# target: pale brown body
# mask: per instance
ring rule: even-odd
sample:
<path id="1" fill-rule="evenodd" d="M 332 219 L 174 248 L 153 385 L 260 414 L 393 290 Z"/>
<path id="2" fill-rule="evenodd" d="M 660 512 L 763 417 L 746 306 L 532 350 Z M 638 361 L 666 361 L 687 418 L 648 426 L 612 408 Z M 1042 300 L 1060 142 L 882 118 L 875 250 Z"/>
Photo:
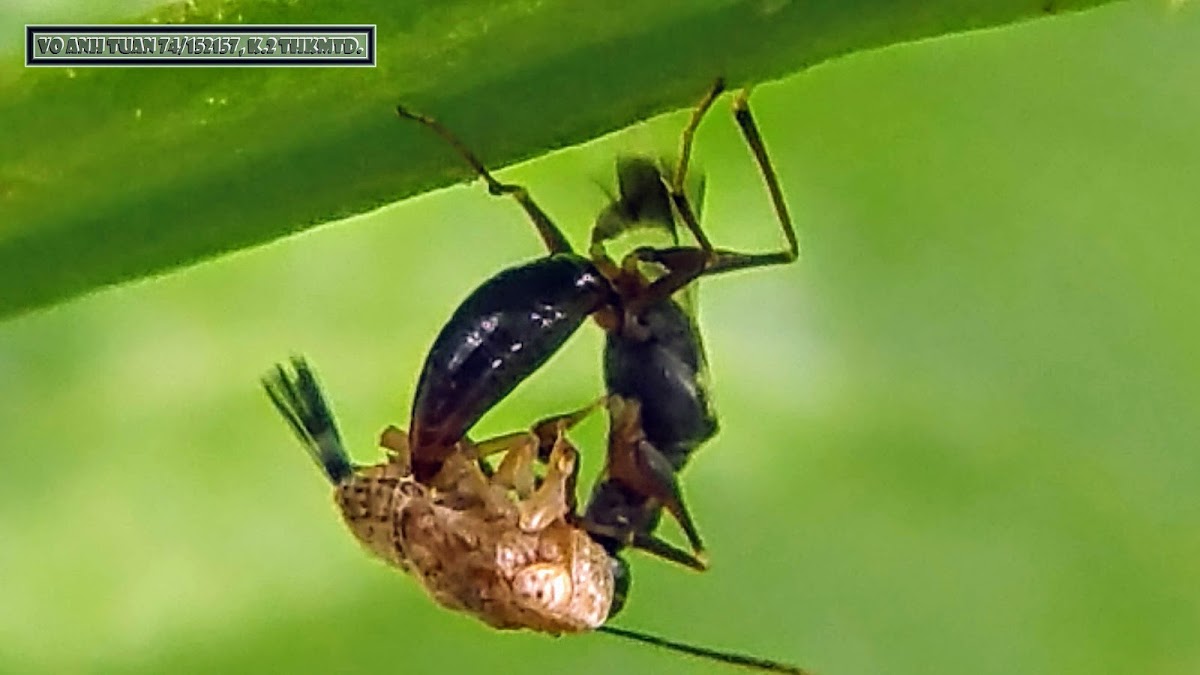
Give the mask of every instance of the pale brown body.
<path id="1" fill-rule="evenodd" d="M 353 534 L 373 554 L 412 575 L 436 602 L 448 608 L 469 613 L 498 629 L 526 628 L 557 635 L 592 630 L 605 623 L 613 596 L 614 584 L 608 554 L 581 529 L 568 522 L 573 515 L 570 491 L 578 453 L 559 431 L 551 454 L 546 477 L 536 489 L 532 468 L 539 442 L 533 433 L 517 434 L 475 446 L 464 441 L 429 485 L 416 482 L 409 470 L 406 433 L 391 427 L 384 434 L 381 443 L 391 451 L 389 462 L 358 468 L 335 486 L 334 499 Z M 502 451 L 507 453 L 493 477 L 486 477 L 477 463 L 478 456 Z"/>

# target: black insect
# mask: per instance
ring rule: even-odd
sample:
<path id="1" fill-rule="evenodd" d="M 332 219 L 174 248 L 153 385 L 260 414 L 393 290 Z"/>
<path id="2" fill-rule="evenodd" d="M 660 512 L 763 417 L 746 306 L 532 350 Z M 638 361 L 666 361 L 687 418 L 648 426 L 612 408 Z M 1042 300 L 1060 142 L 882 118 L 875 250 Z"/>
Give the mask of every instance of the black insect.
<path id="1" fill-rule="evenodd" d="M 333 497 L 349 530 L 370 553 L 412 576 L 435 601 L 449 609 L 468 613 L 498 629 L 528 629 L 556 635 L 597 631 L 745 668 L 804 675 L 801 669 L 767 659 L 708 649 L 606 625 L 615 592 L 610 555 L 579 526 L 574 508 L 574 486 L 578 469 L 577 452 L 563 434 L 597 406 L 542 420 L 529 431 L 506 435 L 476 444 L 464 439 L 455 443 L 430 481 L 417 480 L 412 471 L 409 435 L 391 426 L 384 431 L 380 444 L 389 451 L 385 461 L 372 465 L 354 464 L 346 450 L 331 409 L 311 367 L 302 359 L 294 358 L 289 366 L 279 365 L 262 379 L 269 397 L 333 487 Z M 536 480 L 532 469 L 543 437 L 554 437 L 544 477 Z M 485 475 L 480 459 L 501 452 L 503 457 L 495 471 Z"/>
<path id="2" fill-rule="evenodd" d="M 454 146 L 497 195 L 512 195 L 527 212 L 549 250 L 549 256 L 502 271 L 480 286 L 461 304 L 435 340 L 420 375 L 408 433 L 389 426 L 380 439 L 389 459 L 373 466 L 354 465 L 343 448 L 332 415 L 309 367 L 298 360 L 263 379 L 270 397 L 335 487 L 335 497 L 349 528 L 370 551 L 416 577 L 439 604 L 472 614 L 498 628 L 527 628 L 553 633 L 596 630 L 740 666 L 801 674 L 801 669 L 771 661 L 701 648 L 604 625 L 619 610 L 629 589 L 628 567 L 619 554 L 626 547 L 638 548 L 702 570 L 703 546 L 682 499 L 676 476 L 693 451 L 717 431 L 705 383 L 705 355 L 695 320 L 675 295 L 703 275 L 796 260 L 797 244 L 777 183 L 743 94 L 734 99 L 735 116 L 766 179 L 789 245 L 783 252 L 754 255 L 712 248 L 683 189 L 694 130 L 723 87 L 718 82 L 698 107 L 684 132 L 678 168 L 670 173 L 639 157 L 618 162 L 620 194 L 596 221 L 589 258 L 575 253 L 561 232 L 521 186 L 500 184 L 456 137 L 436 121 L 399 108 L 400 114 L 425 124 Z M 466 434 L 479 418 L 554 354 L 589 316 L 608 332 L 604 361 L 610 429 L 606 467 L 584 515 L 575 512 L 576 453 L 563 434 L 591 408 L 544 420 L 529 431 L 473 444 Z M 605 251 L 605 243 L 641 227 L 657 227 L 671 234 L 672 246 L 636 249 L 616 264 Z M 680 522 L 692 546 L 690 554 L 652 535 L 663 507 Z M 680 246 L 675 231 L 677 213 L 697 244 Z M 504 457 L 494 471 L 481 462 L 484 456 L 501 453 Z M 547 464 L 544 477 L 536 478 L 531 468 L 535 458 Z"/>
<path id="3" fill-rule="evenodd" d="M 705 353 L 695 319 L 674 296 L 702 276 L 760 266 L 790 263 L 798 258 L 798 243 L 777 179 L 743 91 L 733 99 L 734 116 L 763 175 L 788 245 L 782 252 L 751 254 L 713 248 L 684 189 L 694 132 L 724 86 L 717 81 L 697 107 L 682 134 L 678 166 L 670 172 L 644 158 L 628 158 L 618 163 L 619 196 L 597 219 L 588 258 L 575 252 L 563 234 L 523 187 L 499 182 L 461 141 L 438 121 L 400 107 L 398 114 L 429 127 L 456 150 L 486 183 L 491 195 L 511 195 L 528 214 L 550 255 L 500 272 L 468 295 L 436 338 L 420 376 L 410 427 L 413 453 L 434 459 L 450 451 L 476 421 L 553 355 L 590 315 L 607 331 L 604 366 L 611 425 L 607 463 L 585 513 L 583 525 L 615 558 L 618 584 L 612 612 L 619 611 L 628 590 L 628 568 L 617 554 L 626 547 L 638 548 L 699 570 L 705 567 L 703 544 L 682 498 L 677 475 L 693 451 L 716 433 L 717 423 L 705 383 Z M 641 226 L 666 229 L 676 241 L 675 246 L 638 248 L 624 257 L 619 265 L 605 252 L 605 243 Z M 652 534 L 664 507 L 681 525 L 692 549 L 689 554 Z M 696 243 L 678 246 L 676 213 Z M 434 469 L 436 462 L 427 467 L 414 467 L 418 477 Z"/>

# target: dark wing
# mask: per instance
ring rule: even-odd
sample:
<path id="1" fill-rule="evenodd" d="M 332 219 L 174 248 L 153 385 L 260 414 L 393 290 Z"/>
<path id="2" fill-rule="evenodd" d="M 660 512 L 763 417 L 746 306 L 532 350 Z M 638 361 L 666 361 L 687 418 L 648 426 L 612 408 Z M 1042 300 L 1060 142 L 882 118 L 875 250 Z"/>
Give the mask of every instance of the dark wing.
<path id="1" fill-rule="evenodd" d="M 592 245 L 602 245 L 635 232 L 647 233 L 657 240 L 649 241 L 638 240 L 637 245 L 647 245 L 657 247 L 678 245 L 678 236 L 670 199 L 663 178 L 663 174 L 653 160 L 643 156 L 627 156 L 618 158 L 616 168 L 618 187 L 618 195 L 600 212 L 592 232 Z"/>
<path id="2" fill-rule="evenodd" d="M 304 446 L 307 452 L 322 470 L 330 481 L 336 484 L 353 472 L 353 466 L 345 449 L 329 406 L 311 368 L 303 358 L 294 356 L 291 360 L 291 372 L 281 364 L 262 378 L 262 383 L 269 398 Z"/>

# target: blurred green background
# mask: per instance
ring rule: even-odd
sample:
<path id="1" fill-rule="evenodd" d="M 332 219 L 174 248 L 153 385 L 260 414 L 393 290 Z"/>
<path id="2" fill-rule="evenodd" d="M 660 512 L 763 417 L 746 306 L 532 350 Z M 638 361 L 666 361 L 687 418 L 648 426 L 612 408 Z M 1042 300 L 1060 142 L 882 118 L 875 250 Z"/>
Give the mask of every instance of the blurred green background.
<path id="1" fill-rule="evenodd" d="M 758 89 L 753 100 L 802 235 L 801 264 L 707 281 L 699 297 L 724 430 L 688 468 L 685 486 L 714 563 L 703 575 L 636 556 L 633 597 L 620 625 L 797 662 L 826 675 L 882 673 L 1200 673 L 1200 462 L 1196 413 L 1200 405 L 1200 228 L 1200 6 L 1140 3 L 854 56 Z M 492 272 L 541 252 L 519 209 L 473 185 L 449 189 L 287 240 L 0 324 L 0 673 L 412 672 L 714 672 L 718 667 L 601 636 L 552 638 L 498 632 L 434 606 L 411 581 L 361 554 L 337 520 L 326 485 L 258 390 L 258 374 L 292 352 L 304 353 L 318 366 L 353 450 L 364 461 L 383 422 L 404 424 L 423 353 L 458 300 Z M 602 203 L 615 153 L 671 149 L 682 117 L 675 115 L 506 171 L 504 178 L 525 183 L 579 244 Z M 710 178 L 705 220 L 713 239 L 731 247 L 769 248 L 779 241 L 766 197 L 723 103 L 700 131 L 697 159 Z M 520 428 L 536 417 L 576 406 L 599 393 L 599 331 L 590 327 L 479 425 L 479 435 Z M 590 476 L 602 460 L 604 425 L 597 417 L 578 434 Z M 13 5 L 4 25 L 65 17 Z"/>

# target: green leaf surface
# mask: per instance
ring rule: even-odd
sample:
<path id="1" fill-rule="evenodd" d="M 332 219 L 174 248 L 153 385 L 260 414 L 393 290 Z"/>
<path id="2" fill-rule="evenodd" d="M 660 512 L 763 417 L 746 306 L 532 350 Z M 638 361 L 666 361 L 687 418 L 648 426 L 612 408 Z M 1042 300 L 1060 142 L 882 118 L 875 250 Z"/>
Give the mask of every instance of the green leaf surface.
<path id="1" fill-rule="evenodd" d="M 1200 201 L 1195 196 L 1200 167 L 1200 4 L 1119 3 L 1091 12 L 854 55 L 757 90 L 752 101 L 802 239 L 800 264 L 705 280 L 697 298 L 722 430 L 689 463 L 682 485 L 714 564 L 702 575 L 632 554 L 633 590 L 619 626 L 799 663 L 822 675 L 1194 675 L 1200 672 L 1200 305 Z M 449 315 L 470 290 L 499 270 L 543 252 L 521 210 L 474 184 L 458 186 L 144 283 L 134 283 L 0 323 L 0 673 L 403 675 L 616 674 L 736 675 L 737 671 L 592 634 L 560 638 L 497 631 L 435 605 L 409 578 L 370 559 L 346 531 L 330 502 L 329 488 L 257 386 L 257 375 L 294 352 L 308 356 L 319 370 L 355 459 L 372 462 L 381 425 L 405 422 L 425 353 Z M 687 113 L 678 113 L 509 169 L 503 177 L 526 185 L 575 242 L 583 242 L 605 198 L 592 179 L 612 180 L 612 158 L 649 140 L 671 148 Z M 709 179 L 703 221 L 714 243 L 763 251 L 779 243 L 768 199 L 723 101 L 698 132 L 695 159 Z M 583 404 L 601 392 L 601 330 L 586 326 L 541 370 L 480 422 L 477 437 L 519 429 L 538 418 Z M 604 458 L 606 424 L 596 417 L 571 437 L 582 450 L 581 500 Z M 682 541 L 669 521 L 663 535 Z"/>
<path id="2" fill-rule="evenodd" d="M 468 176 L 454 156 L 411 126 L 398 123 L 391 110 L 400 100 L 437 115 L 461 133 L 489 163 L 499 166 L 583 141 L 665 110 L 687 106 L 718 73 L 737 85 L 773 79 L 846 53 L 1102 4 L 1103 0 L 1044 0 L 823 2 L 686 0 L 628 3 L 580 3 L 573 0 L 446 0 L 397 3 L 373 0 L 303 3 L 263 0 L 201 0 L 158 9 L 150 20 L 177 23 L 378 23 L 378 67 L 371 69 L 84 69 L 30 69 L 24 72 L 11 48 L 0 79 L 0 317 L 370 210 Z"/>

